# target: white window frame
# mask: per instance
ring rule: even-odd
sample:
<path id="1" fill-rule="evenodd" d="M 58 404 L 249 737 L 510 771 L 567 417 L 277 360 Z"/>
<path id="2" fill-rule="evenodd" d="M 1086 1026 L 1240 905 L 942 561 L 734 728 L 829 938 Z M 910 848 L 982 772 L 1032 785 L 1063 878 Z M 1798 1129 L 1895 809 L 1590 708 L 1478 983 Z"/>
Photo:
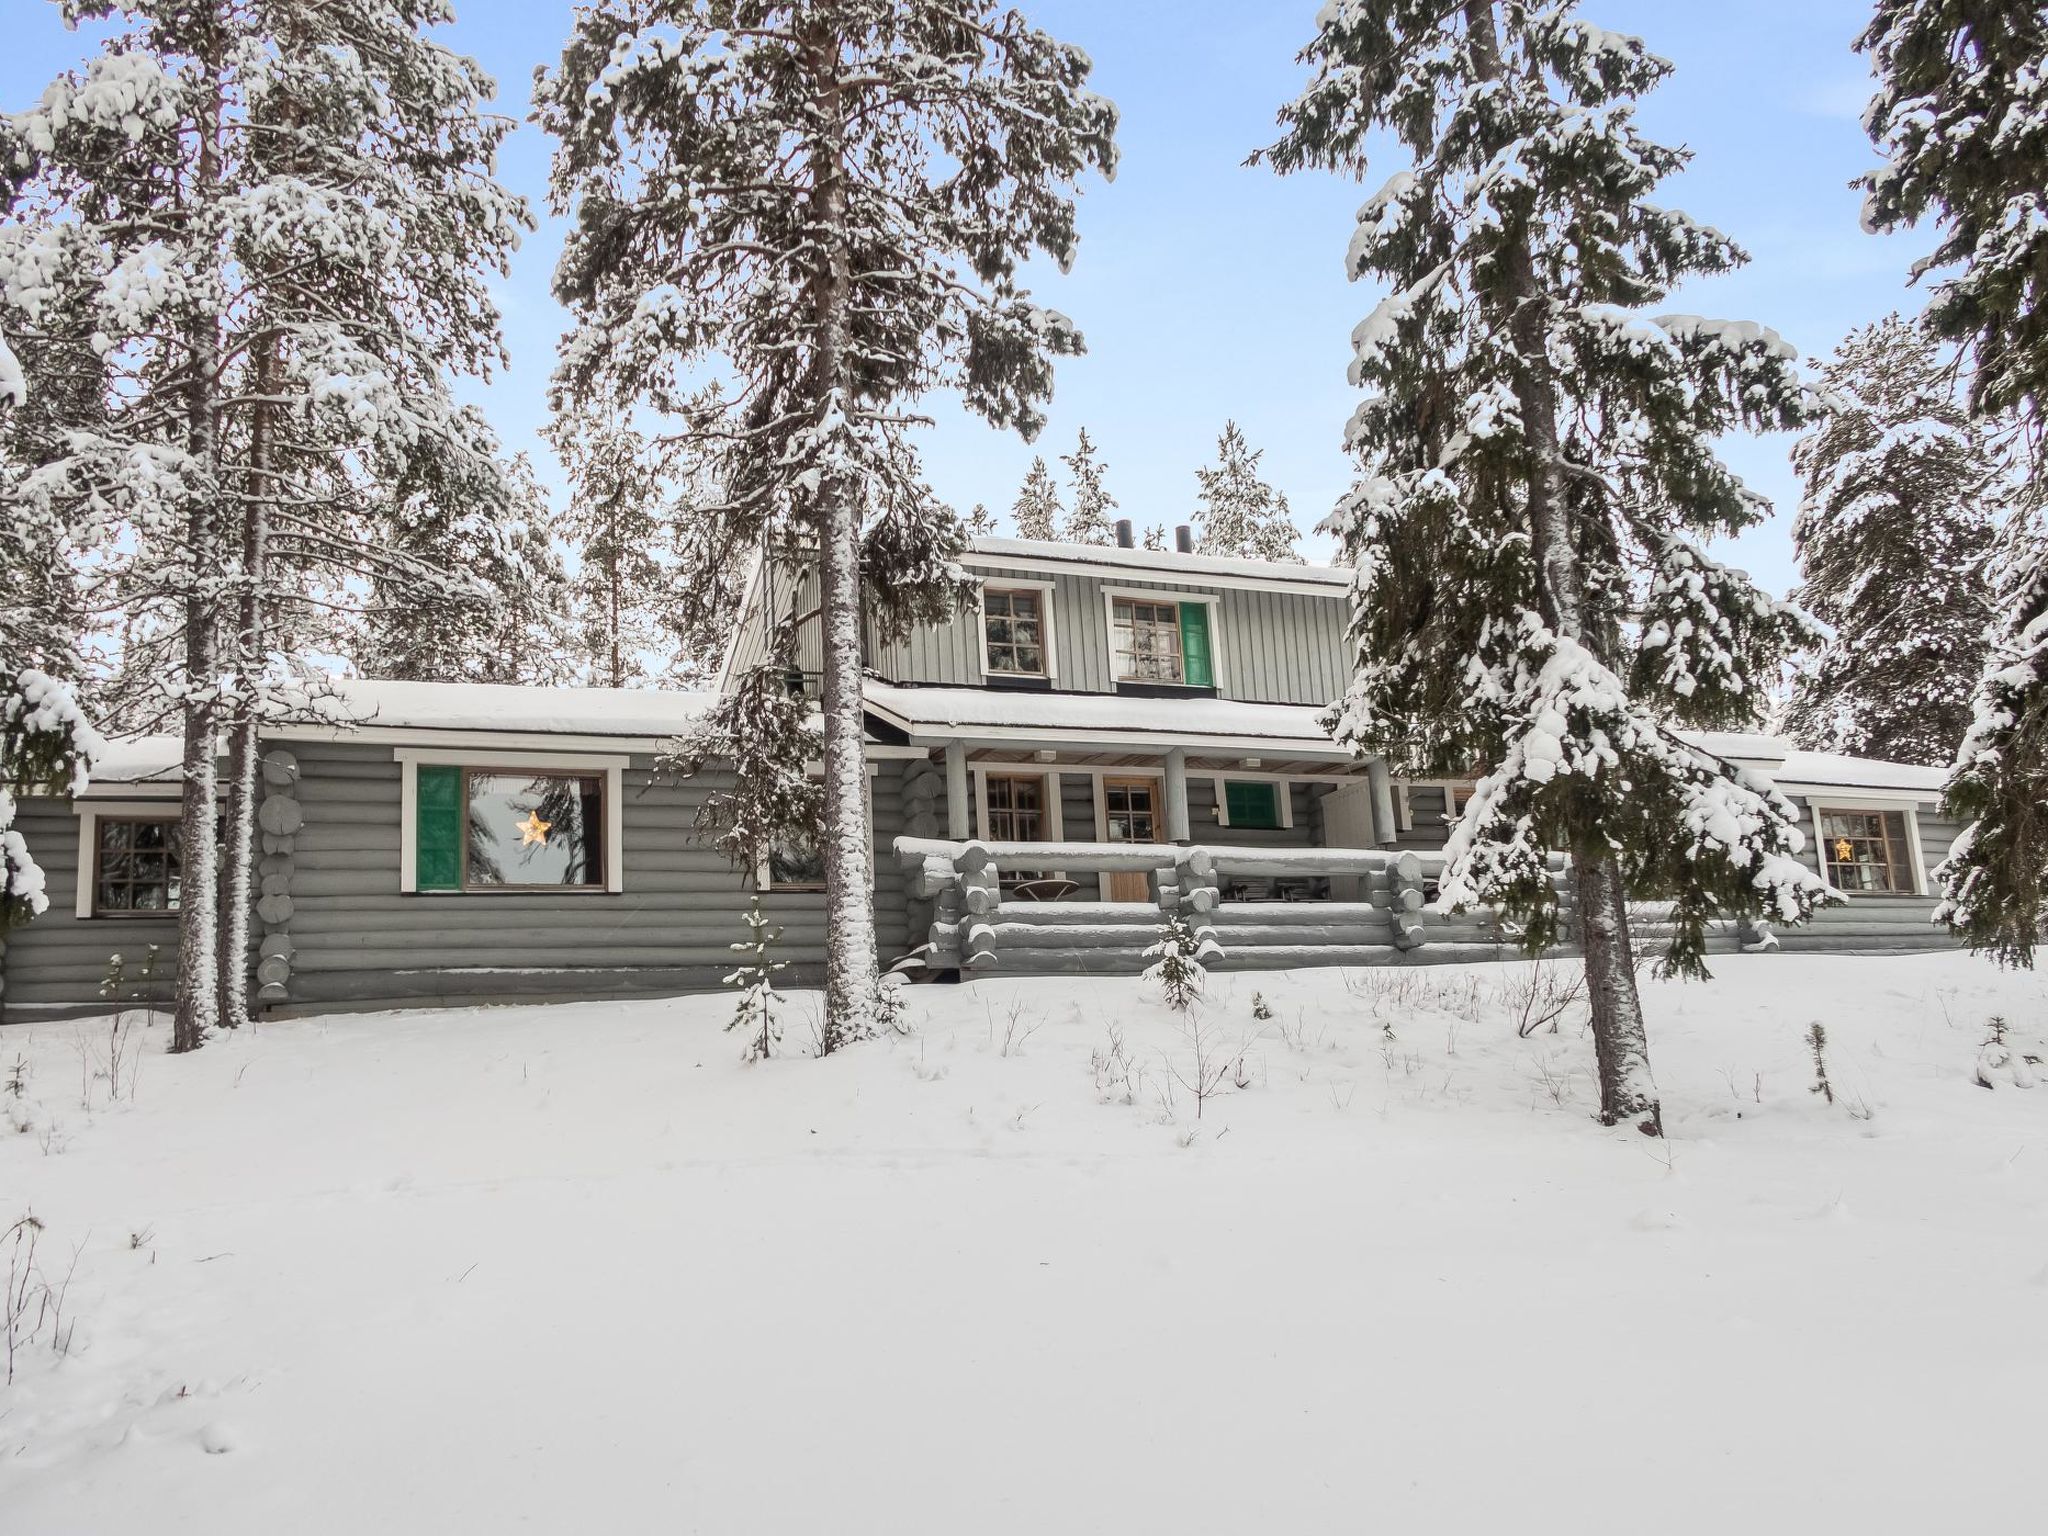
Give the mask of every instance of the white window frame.
<path id="1" fill-rule="evenodd" d="M 168 795 L 153 799 L 121 800 L 74 799 L 73 806 L 79 825 L 78 857 L 75 876 L 74 913 L 78 919 L 128 922 L 139 918 L 176 921 L 180 909 L 168 908 L 159 913 L 145 913 L 115 917 L 96 912 L 98 827 L 100 820 L 180 821 L 180 800 Z"/>
<path id="2" fill-rule="evenodd" d="M 398 747 L 392 753 L 401 770 L 401 836 L 399 893 L 438 897 L 477 894 L 460 890 L 420 892 L 417 885 L 417 769 L 422 764 L 463 768 L 523 770 L 604 776 L 606 880 L 601 892 L 615 895 L 623 892 L 623 812 L 622 773 L 630 763 L 629 757 L 484 749 L 419 748 Z"/>
<path id="3" fill-rule="evenodd" d="M 1924 897 L 1927 893 L 1925 862 L 1918 826 L 1919 803 L 1910 800 L 1861 796 L 1852 792 L 1844 794 L 1808 795 L 1807 800 L 1817 871 L 1828 888 L 1850 901 L 1868 897 L 1905 896 Z M 1833 885 L 1828 870 L 1829 866 L 1822 817 L 1827 811 L 1853 814 L 1900 813 L 1903 817 L 1911 890 L 1881 892 L 1847 891 Z"/>
<path id="4" fill-rule="evenodd" d="M 1142 686 L 1177 687 L 1196 692 L 1201 686 L 1185 683 L 1154 683 L 1144 679 L 1120 677 L 1117 661 L 1115 605 L 1118 600 L 1179 604 L 1198 603 L 1209 607 L 1209 656 L 1214 690 L 1220 698 L 1228 695 L 1221 652 L 1220 629 L 1221 594 L 1177 591 L 1170 589 L 1148 589 L 1105 586 L 1103 590 L 1105 626 L 1105 666 L 1111 689 L 1127 683 Z"/>
<path id="5" fill-rule="evenodd" d="M 1058 661 L 1054 609 L 1054 582 L 1003 576 L 991 576 L 983 579 L 981 586 L 981 601 L 977 601 L 977 668 L 984 681 L 1001 678 L 1042 679 L 1055 687 L 1058 682 Z M 1041 643 L 1045 660 L 1045 670 L 1040 673 L 1004 672 L 991 670 L 988 665 L 988 642 L 985 598 L 990 590 L 1001 591 L 1030 591 L 1039 594 L 1041 610 Z"/>
<path id="6" fill-rule="evenodd" d="M 1218 827 L 1230 827 L 1226 787 L 1228 783 L 1270 783 L 1276 786 L 1281 830 L 1293 829 L 1294 825 L 1292 786 L 1297 782 L 1304 782 L 1297 776 L 1248 771 L 1213 774 L 1214 812 Z"/>

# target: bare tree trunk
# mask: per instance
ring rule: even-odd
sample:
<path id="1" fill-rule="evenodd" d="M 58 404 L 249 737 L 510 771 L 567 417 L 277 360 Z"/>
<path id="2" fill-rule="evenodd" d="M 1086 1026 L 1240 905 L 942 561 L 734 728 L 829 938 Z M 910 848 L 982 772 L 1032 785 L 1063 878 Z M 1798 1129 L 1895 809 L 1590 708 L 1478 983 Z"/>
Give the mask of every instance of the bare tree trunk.
<path id="1" fill-rule="evenodd" d="M 820 1049 L 827 1052 L 872 1035 L 879 968 L 867 808 L 864 708 L 862 700 L 860 528 L 856 492 L 839 473 L 827 472 L 819 480 L 815 531 L 819 542 L 823 655 L 824 860 L 826 880 L 826 1012 Z M 822 24 L 809 30 L 805 51 L 817 94 L 820 129 L 810 148 L 815 231 L 825 253 L 813 284 L 816 405 L 821 420 L 849 414 L 852 404 L 844 388 L 851 283 L 836 37 Z"/>
<path id="2" fill-rule="evenodd" d="M 1648 1057 L 1647 1038 L 1628 932 L 1625 883 L 1617 860 L 1603 844 L 1570 849 L 1593 1032 L 1601 1085 L 1601 1120 L 1608 1125 L 1631 1121 L 1646 1135 L 1662 1135 L 1661 1112 Z M 1545 322 L 1548 305 L 1526 237 L 1506 244 L 1504 268 L 1515 307 L 1510 326 L 1521 367 L 1515 388 L 1534 468 L 1527 493 L 1531 535 L 1552 626 L 1559 635 L 1598 648 L 1587 631 L 1583 589 L 1558 467 L 1561 454 Z M 1466 0 L 1465 8 L 1476 73 L 1487 81 L 1503 74 L 1492 0 Z"/>
<path id="3" fill-rule="evenodd" d="M 621 635 L 621 581 L 619 552 L 614 537 L 614 546 L 611 550 L 607 568 L 609 612 L 610 685 L 615 689 L 624 687 Z"/>

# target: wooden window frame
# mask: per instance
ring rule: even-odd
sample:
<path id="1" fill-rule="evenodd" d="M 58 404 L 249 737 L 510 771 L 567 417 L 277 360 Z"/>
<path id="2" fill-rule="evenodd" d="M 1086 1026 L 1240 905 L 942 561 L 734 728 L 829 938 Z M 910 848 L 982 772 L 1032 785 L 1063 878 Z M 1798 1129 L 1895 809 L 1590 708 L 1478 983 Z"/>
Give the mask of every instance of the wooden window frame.
<path id="1" fill-rule="evenodd" d="M 1850 797 L 1812 797 L 1809 802 L 1817 866 L 1826 885 L 1851 901 L 1865 897 L 1925 895 L 1925 870 L 1917 823 L 1918 805 L 1897 801 L 1860 801 Z M 1879 890 L 1853 889 L 1835 885 L 1825 818 L 1833 815 L 1887 817 L 1897 815 L 1902 822 L 1896 857 L 1888 830 L 1886 836 L 1886 869 L 1893 878 L 1903 875 L 1905 883 Z"/>
<path id="2" fill-rule="evenodd" d="M 182 812 L 176 802 L 146 802 L 138 803 L 103 803 L 80 810 L 80 856 L 76 875 L 75 912 L 79 918 L 116 921 L 147 920 L 176 920 L 182 905 L 170 902 L 167 882 L 167 905 L 162 909 L 102 908 L 98 901 L 100 856 L 104 843 L 104 829 L 108 823 L 169 825 L 174 831 L 182 824 Z"/>
<path id="3" fill-rule="evenodd" d="M 982 585 L 982 602 L 977 604 L 978 632 L 977 664 L 984 680 L 1013 678 L 1043 681 L 1057 685 L 1058 669 L 1054 604 L 1055 587 L 1053 583 L 1018 579 L 1001 578 L 985 580 Z M 989 664 L 989 642 L 987 626 L 986 596 L 996 593 L 1030 593 L 1038 599 L 1040 611 L 1041 646 L 1045 668 L 1038 673 L 994 669 Z"/>
<path id="4" fill-rule="evenodd" d="M 627 757 L 592 754 L 465 751 L 453 749 L 397 747 L 393 754 L 401 769 L 400 893 L 436 897 L 513 897 L 558 894 L 589 896 L 622 893 L 624 856 L 622 774 L 631 761 Z M 417 867 L 417 769 L 423 765 L 454 767 L 463 771 L 463 803 L 466 808 L 470 772 L 600 777 L 605 878 L 601 884 L 566 886 L 468 886 L 466 838 L 462 854 L 462 884 L 453 890 L 419 890 Z"/>

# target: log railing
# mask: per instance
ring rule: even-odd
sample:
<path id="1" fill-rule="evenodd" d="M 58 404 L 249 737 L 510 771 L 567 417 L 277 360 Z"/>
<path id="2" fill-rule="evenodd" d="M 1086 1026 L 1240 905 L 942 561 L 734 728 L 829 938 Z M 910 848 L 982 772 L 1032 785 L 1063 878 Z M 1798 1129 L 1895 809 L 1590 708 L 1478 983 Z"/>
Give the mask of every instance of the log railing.
<path id="1" fill-rule="evenodd" d="M 1315 877 L 1353 886 L 1349 902 L 1290 902 L 1258 907 L 1258 924 L 1302 929 L 1304 943 L 1339 942 L 1330 913 L 1373 908 L 1385 912 L 1385 941 L 1404 953 L 1426 944 L 1431 924 L 1448 921 L 1427 913 L 1426 885 L 1442 873 L 1442 854 L 1376 849 L 1286 849 L 1193 845 L 953 841 L 901 836 L 894 847 L 907 875 L 914 928 L 925 928 L 928 940 L 918 956 L 928 970 L 979 970 L 998 964 L 998 923 L 1004 904 L 1002 874 L 1057 870 L 1072 878 L 1109 873 L 1144 873 L 1160 921 L 1178 914 L 1189 923 L 1204 963 L 1226 956 L 1217 928 L 1226 883 L 1236 878 Z M 1059 903 L 1047 903 L 1045 917 L 1056 918 Z M 1232 915 L 1251 910 L 1233 903 Z"/>

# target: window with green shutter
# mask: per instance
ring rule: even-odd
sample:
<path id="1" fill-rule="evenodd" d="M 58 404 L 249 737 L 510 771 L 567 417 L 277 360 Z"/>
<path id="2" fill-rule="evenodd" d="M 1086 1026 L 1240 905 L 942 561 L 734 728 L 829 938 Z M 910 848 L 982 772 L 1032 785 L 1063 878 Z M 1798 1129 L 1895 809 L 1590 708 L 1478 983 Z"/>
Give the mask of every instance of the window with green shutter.
<path id="1" fill-rule="evenodd" d="M 1279 829 L 1283 824 L 1280 798 L 1281 786 L 1276 783 L 1264 781 L 1226 781 L 1224 786 L 1226 811 L 1229 826 L 1233 828 L 1264 830 Z"/>
<path id="2" fill-rule="evenodd" d="M 1180 608 L 1180 622 L 1183 658 L 1183 679 L 1188 686 L 1214 687 L 1214 672 L 1211 656 L 1209 606 L 1204 603 L 1181 603 Z"/>
<path id="3" fill-rule="evenodd" d="M 460 888 L 463 821 L 463 771 L 459 766 L 420 764 L 416 767 L 416 889 L 420 891 L 448 891 Z"/>

